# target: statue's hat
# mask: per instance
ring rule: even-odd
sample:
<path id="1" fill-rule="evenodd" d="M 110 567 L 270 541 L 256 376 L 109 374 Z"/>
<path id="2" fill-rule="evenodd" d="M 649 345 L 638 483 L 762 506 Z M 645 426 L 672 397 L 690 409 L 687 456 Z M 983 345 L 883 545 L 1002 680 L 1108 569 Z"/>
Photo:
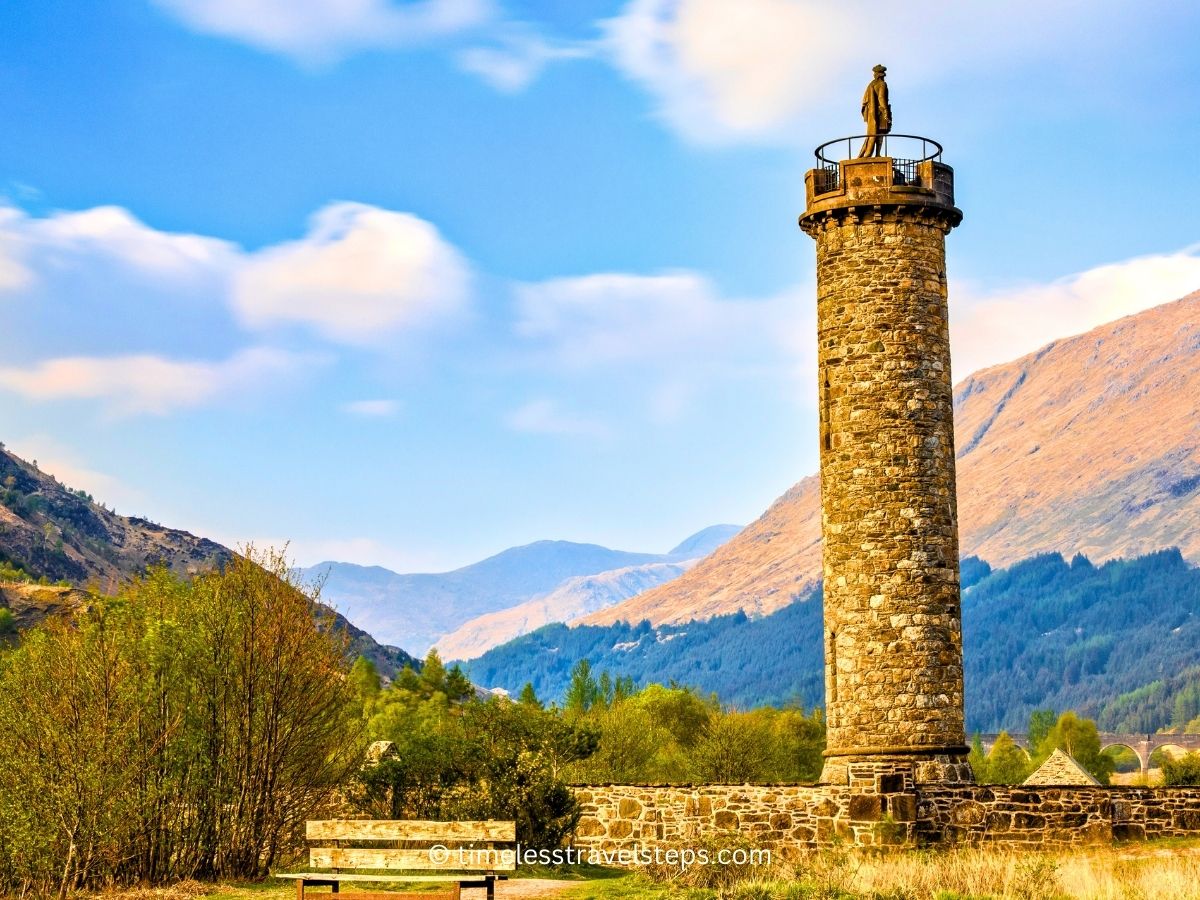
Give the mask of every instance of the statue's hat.
<path id="1" fill-rule="evenodd" d="M 886 74 L 886 66 L 881 64 L 874 66 L 872 71 L 876 73 Z"/>

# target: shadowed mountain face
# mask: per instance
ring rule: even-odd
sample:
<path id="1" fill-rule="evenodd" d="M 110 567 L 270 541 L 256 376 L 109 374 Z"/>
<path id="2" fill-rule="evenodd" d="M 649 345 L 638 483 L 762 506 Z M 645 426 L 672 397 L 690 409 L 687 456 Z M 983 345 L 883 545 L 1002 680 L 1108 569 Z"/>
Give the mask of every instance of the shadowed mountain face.
<path id="1" fill-rule="evenodd" d="M 165 528 L 144 519 L 121 516 L 93 502 L 89 495 L 73 490 L 7 451 L 0 450 L 0 561 L 5 561 L 35 576 L 67 581 L 77 586 L 92 585 L 106 592 L 152 564 L 163 563 L 180 575 L 193 574 L 229 560 L 232 551 L 212 541 L 180 530 Z"/>
<path id="2" fill-rule="evenodd" d="M 1196 294 L 1053 343 L 1028 356 L 969 375 L 955 390 L 958 498 L 961 550 L 1002 567 L 1039 553 L 1084 554 L 1097 562 L 1177 546 L 1190 563 L 1200 562 L 1200 424 L 1195 398 L 1200 396 L 1200 294 Z M 623 621 L 680 622 L 743 610 L 752 615 L 767 614 L 808 593 L 817 585 L 821 566 L 819 481 L 814 475 L 799 482 L 743 532 L 679 578 L 581 620 L 594 625 Z"/>

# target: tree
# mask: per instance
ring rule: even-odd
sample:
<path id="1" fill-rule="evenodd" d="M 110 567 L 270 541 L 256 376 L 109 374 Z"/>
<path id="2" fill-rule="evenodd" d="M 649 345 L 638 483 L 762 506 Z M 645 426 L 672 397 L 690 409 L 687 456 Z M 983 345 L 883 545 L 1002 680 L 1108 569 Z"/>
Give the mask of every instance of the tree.
<path id="1" fill-rule="evenodd" d="M 271 867 L 296 830 L 359 765 L 363 748 L 354 694 L 347 678 L 346 637 L 297 584 L 282 554 L 247 549 L 219 571 L 184 582 L 164 568 L 154 569 L 114 598 L 99 601 L 72 622 L 51 621 L 33 629 L 0 672 L 0 827 L 0 889 L 68 892 L 109 883 L 159 882 L 184 878 L 256 877 Z"/>
<path id="2" fill-rule="evenodd" d="M 538 698 L 532 682 L 526 682 L 519 695 L 518 702 L 524 705 L 541 709 L 545 707 Z"/>
<path id="3" fill-rule="evenodd" d="M 704 736 L 697 744 L 694 751 L 695 772 L 700 780 L 717 783 L 738 783 L 765 780 L 773 770 L 773 736 L 768 723 L 754 713 L 730 712 L 717 718 L 711 723 Z"/>
<path id="4" fill-rule="evenodd" d="M 369 714 L 370 708 L 378 696 L 381 688 L 381 679 L 377 669 L 373 662 L 360 654 L 351 667 L 347 679 L 352 689 L 362 704 L 364 711 L 364 715 Z"/>
<path id="5" fill-rule="evenodd" d="M 972 739 L 968 760 L 977 783 L 988 783 L 988 776 L 987 759 L 982 744 L 981 736 L 977 731 Z"/>
<path id="6" fill-rule="evenodd" d="M 497 697 L 482 699 L 473 696 L 451 701 L 441 690 L 423 695 L 395 687 L 383 693 L 368 727 L 373 737 L 394 741 L 398 753 L 362 772 L 353 799 L 362 812 L 376 818 L 513 819 L 517 824 L 518 841 L 530 847 L 558 846 L 578 820 L 579 808 L 561 776 L 562 769 L 596 751 L 596 734 L 587 728 L 570 725 L 555 712 Z"/>
<path id="7" fill-rule="evenodd" d="M 1030 750 L 1035 758 L 1043 758 L 1049 755 L 1050 750 L 1042 751 L 1047 736 L 1056 724 L 1058 717 L 1057 713 L 1051 709 L 1036 709 L 1031 712 L 1027 729 L 1027 739 Z"/>
<path id="8" fill-rule="evenodd" d="M 1012 785 L 1021 784 L 1032 771 L 1031 760 L 1024 750 L 1015 743 L 1007 732 L 1001 731 L 987 756 L 986 783 Z"/>
<path id="9" fill-rule="evenodd" d="M 430 693 L 439 692 L 445 693 L 447 672 L 435 648 L 430 648 L 421 669 L 420 678 L 422 689 Z"/>
<path id="10" fill-rule="evenodd" d="M 1115 766 L 1113 759 L 1109 756 L 1102 753 L 1098 731 L 1095 721 L 1088 719 L 1082 719 L 1072 711 L 1067 711 L 1060 716 L 1054 726 L 1045 737 L 1040 749 L 1047 755 L 1054 749 L 1061 749 L 1072 757 L 1084 768 L 1103 784 L 1108 784 Z"/>
<path id="11" fill-rule="evenodd" d="M 1161 764 L 1163 784 L 1167 786 L 1200 786 L 1200 753 L 1190 752 L 1175 758 L 1166 755 Z"/>
<path id="12" fill-rule="evenodd" d="M 592 674 L 590 662 L 585 658 L 579 661 L 572 670 L 570 684 L 567 691 L 564 703 L 565 710 L 569 713 L 578 716 L 590 710 L 597 700 L 599 695 L 599 687 Z"/>

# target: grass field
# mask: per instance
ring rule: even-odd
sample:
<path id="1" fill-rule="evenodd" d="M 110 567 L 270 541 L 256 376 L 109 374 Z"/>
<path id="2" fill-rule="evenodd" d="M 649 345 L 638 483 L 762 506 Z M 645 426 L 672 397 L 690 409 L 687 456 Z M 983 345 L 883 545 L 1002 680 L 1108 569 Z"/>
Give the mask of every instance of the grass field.
<path id="1" fill-rule="evenodd" d="M 692 870 L 683 876 L 676 872 L 630 873 L 613 870 L 539 870 L 500 884 L 496 900 L 547 898 L 563 900 L 813 900 L 1200 900 L 1200 840 L 1151 843 L 1073 853 L 1043 854 L 977 850 L 880 853 L 833 851 L 814 854 L 791 864 L 777 864 L 765 871 Z M 241 885 L 203 885 L 191 882 L 169 888 L 122 891 L 99 895 L 106 900 L 290 900 L 295 896 L 291 883 L 269 882 Z"/>

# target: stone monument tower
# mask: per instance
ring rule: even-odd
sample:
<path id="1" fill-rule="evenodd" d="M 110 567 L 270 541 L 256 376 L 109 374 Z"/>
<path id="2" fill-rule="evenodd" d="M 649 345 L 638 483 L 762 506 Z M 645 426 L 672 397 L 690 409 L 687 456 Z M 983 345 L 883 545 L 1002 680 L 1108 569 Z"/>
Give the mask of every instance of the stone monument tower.
<path id="1" fill-rule="evenodd" d="M 941 146 L 926 138 L 890 134 L 890 112 L 868 116 L 872 87 L 863 105 L 870 132 L 865 156 L 852 159 L 851 137 L 821 146 L 817 166 L 806 175 L 806 208 L 798 224 L 817 244 L 818 342 L 826 684 L 828 740 L 822 782 L 870 792 L 910 791 L 915 785 L 972 781 L 965 743 L 959 571 L 945 247 L 945 237 L 963 216 L 954 204 L 952 169 L 941 162 Z"/>

